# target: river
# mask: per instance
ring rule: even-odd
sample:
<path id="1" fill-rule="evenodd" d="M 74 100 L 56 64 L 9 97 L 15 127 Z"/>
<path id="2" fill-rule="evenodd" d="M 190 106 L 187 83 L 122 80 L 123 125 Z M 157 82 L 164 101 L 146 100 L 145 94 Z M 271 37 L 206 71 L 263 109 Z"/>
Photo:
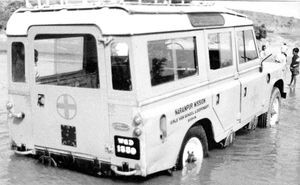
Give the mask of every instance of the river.
<path id="1" fill-rule="evenodd" d="M 186 177 L 182 176 L 180 171 L 174 172 L 172 176 L 162 173 L 151 176 L 145 179 L 127 178 L 108 178 L 96 177 L 73 171 L 51 167 L 44 166 L 32 158 L 15 156 L 9 148 L 9 138 L 7 122 L 5 120 L 6 116 L 2 114 L 4 106 L 0 106 L 0 184 L 3 185 L 55 185 L 78 185 L 83 184 L 87 185 L 98 184 L 104 185 L 127 184 L 152 184 L 156 185 L 160 184 L 164 185 L 171 184 L 190 184 L 188 185 L 211 184 L 237 185 L 246 184 L 276 184 L 280 185 L 289 184 L 300 184 L 300 113 L 300 84 L 298 79 L 297 88 L 291 89 L 286 87 L 287 97 L 282 103 L 282 111 L 280 124 L 274 127 L 265 129 L 257 129 L 251 132 L 239 132 L 233 145 L 225 149 L 215 149 L 210 152 L 210 157 L 204 160 L 199 174 Z M 6 98 L 6 72 L 5 55 L 1 53 L 0 58 L 0 91 L 0 101 L 2 105 Z M 287 80 L 291 79 L 287 74 Z"/>

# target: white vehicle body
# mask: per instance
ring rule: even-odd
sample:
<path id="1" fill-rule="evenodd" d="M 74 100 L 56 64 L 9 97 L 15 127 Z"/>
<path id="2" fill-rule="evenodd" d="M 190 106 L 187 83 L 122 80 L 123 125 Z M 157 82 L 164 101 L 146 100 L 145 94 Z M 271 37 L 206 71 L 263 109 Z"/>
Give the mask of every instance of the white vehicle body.
<path id="1" fill-rule="evenodd" d="M 234 12 L 212 6 L 186 6 L 106 4 L 101 5 L 55 6 L 20 9 L 13 14 L 7 25 L 8 45 L 8 54 L 9 94 L 12 105 L 8 105 L 10 134 L 17 153 L 53 158 L 54 162 L 70 159 L 85 161 L 98 173 L 106 173 L 107 168 L 121 175 L 138 175 L 145 176 L 160 171 L 173 168 L 176 164 L 184 137 L 191 127 L 200 125 L 204 128 L 209 143 L 219 143 L 260 115 L 268 111 L 272 89 L 276 86 L 284 97 L 283 66 L 277 63 L 267 62 L 261 63 L 256 45 L 252 22 L 245 17 Z M 97 61 L 97 69 L 83 78 L 91 80 L 87 82 L 74 76 L 68 81 L 64 81 L 70 74 L 60 73 L 71 62 L 77 65 L 72 72 L 82 68 L 78 64 L 83 59 Z M 120 50 L 121 56 L 128 56 L 126 61 L 119 58 L 129 68 L 121 72 L 130 74 L 123 83 L 129 83 L 123 87 L 115 87 L 113 83 L 116 74 L 112 65 L 115 50 Z M 22 45 L 25 56 L 24 80 L 18 80 L 11 74 L 14 69 L 14 49 L 15 45 Z M 257 55 L 249 59 L 239 56 L 239 33 L 245 34 L 250 34 L 251 52 Z M 163 59 L 177 57 L 178 62 L 161 65 L 156 79 L 154 58 L 149 61 L 150 56 L 164 55 L 164 50 L 168 53 Z M 35 76 L 35 48 L 39 51 L 38 68 L 45 71 L 38 81 Z M 216 53 L 221 58 L 228 58 L 228 63 L 213 67 L 210 62 Z M 80 85 L 92 82 L 95 73 L 98 80 L 96 85 Z M 200 16 L 212 17 L 210 21 L 203 23 L 204 18 Z M 246 51 L 245 40 L 246 36 L 242 36 L 244 43 L 242 49 Z M 193 54 L 193 58 L 188 59 L 184 58 Z M 60 65 L 51 63 L 60 60 Z M 187 65 L 186 60 L 195 62 Z M 158 44 L 163 52 L 159 54 Z M 54 72 L 49 75 L 45 69 Z M 242 58 L 247 62 L 241 63 Z M 153 54 L 150 48 L 154 48 Z"/>

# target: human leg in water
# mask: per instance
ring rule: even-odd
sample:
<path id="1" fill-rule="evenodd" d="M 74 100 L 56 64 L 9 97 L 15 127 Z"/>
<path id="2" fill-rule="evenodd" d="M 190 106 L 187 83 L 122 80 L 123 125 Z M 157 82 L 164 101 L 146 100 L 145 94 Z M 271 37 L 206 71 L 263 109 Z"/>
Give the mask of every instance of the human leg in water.
<path id="1" fill-rule="evenodd" d="M 294 80 L 294 75 L 292 73 L 291 78 L 291 80 L 289 84 L 288 85 L 288 86 L 292 86 L 292 84 Z"/>

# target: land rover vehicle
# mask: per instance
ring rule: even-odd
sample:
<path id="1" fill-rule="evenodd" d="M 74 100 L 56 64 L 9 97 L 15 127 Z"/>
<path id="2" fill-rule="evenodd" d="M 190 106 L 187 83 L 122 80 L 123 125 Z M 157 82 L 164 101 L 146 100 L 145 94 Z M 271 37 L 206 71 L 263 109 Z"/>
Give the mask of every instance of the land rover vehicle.
<path id="1" fill-rule="evenodd" d="M 103 174 L 133 175 L 147 176 L 156 172 L 169 169 L 184 169 L 189 164 L 199 164 L 208 153 L 208 149 L 217 143 L 226 146 L 232 142 L 236 131 L 244 127 L 253 128 L 258 124 L 264 127 L 279 122 L 281 97 L 285 97 L 282 65 L 268 61 L 262 62 L 258 54 L 252 20 L 233 11 L 211 5 L 176 4 L 155 2 L 149 5 L 142 2 L 116 3 L 87 1 L 77 4 L 68 4 L 63 1 L 59 4 L 43 3 L 38 0 L 38 5 L 31 7 L 29 1 L 27 7 L 17 10 L 10 19 L 7 26 L 8 43 L 9 101 L 7 105 L 12 146 L 17 154 L 34 156 L 55 166 L 81 166 L 92 172 Z"/>

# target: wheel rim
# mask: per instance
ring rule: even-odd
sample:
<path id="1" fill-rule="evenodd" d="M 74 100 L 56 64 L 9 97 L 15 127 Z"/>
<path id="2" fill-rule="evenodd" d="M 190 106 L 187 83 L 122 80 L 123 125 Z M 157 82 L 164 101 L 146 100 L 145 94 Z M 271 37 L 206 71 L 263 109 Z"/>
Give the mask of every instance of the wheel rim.
<path id="1" fill-rule="evenodd" d="M 270 121 L 270 125 L 272 126 L 278 123 L 279 115 L 279 108 L 280 110 L 279 103 L 279 99 L 278 97 L 274 99 L 271 109 Z"/>
<path id="2" fill-rule="evenodd" d="M 203 159 L 203 147 L 201 141 L 196 137 L 191 137 L 186 144 L 183 152 L 182 161 L 183 171 L 193 171 L 197 173 L 200 171 L 201 166 Z M 191 157 L 192 156 L 194 157 Z"/>

